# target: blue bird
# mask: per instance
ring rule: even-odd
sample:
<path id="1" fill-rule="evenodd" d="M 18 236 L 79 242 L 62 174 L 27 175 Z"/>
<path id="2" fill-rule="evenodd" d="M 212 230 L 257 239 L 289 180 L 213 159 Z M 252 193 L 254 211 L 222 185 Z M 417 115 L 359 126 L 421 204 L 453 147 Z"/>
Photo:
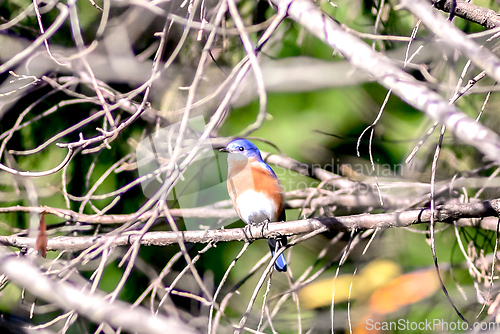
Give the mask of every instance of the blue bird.
<path id="1" fill-rule="evenodd" d="M 286 216 L 284 208 L 284 197 L 282 187 L 276 175 L 269 165 L 264 162 L 258 149 L 253 143 L 245 139 L 235 139 L 229 143 L 221 151 L 228 152 L 228 175 L 227 188 L 235 209 L 241 219 L 248 225 L 252 225 L 286 220 Z M 268 243 L 271 250 L 271 254 L 274 256 L 275 250 L 286 245 L 287 240 L 284 236 L 276 239 L 268 239 Z M 283 252 L 276 260 L 274 265 L 276 270 L 282 272 L 286 272 L 287 268 L 287 264 Z"/>

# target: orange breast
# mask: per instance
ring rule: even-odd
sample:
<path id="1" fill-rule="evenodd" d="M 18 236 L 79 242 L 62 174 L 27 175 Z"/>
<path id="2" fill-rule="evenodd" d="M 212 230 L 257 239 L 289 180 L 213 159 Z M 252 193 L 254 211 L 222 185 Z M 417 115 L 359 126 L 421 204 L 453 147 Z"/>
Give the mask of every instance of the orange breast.
<path id="1" fill-rule="evenodd" d="M 247 164 L 242 164 L 234 163 L 230 167 L 227 186 L 229 194 L 234 204 L 236 203 L 236 198 L 247 190 L 253 190 L 253 191 L 265 194 L 269 199 L 273 201 L 278 209 L 274 218 L 271 220 L 276 222 L 283 209 L 283 204 L 284 200 L 282 188 L 278 180 L 271 175 L 267 169 L 263 168 L 259 162 L 251 162 Z M 236 205 L 235 207 L 241 217 L 241 215 Z"/>

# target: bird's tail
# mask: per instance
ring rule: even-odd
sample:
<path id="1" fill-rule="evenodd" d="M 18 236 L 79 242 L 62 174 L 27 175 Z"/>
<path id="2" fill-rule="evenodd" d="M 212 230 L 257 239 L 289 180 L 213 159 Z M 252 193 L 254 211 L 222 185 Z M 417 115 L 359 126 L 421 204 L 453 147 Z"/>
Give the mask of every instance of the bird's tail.
<path id="1" fill-rule="evenodd" d="M 285 236 L 284 236 L 277 239 L 268 239 L 268 243 L 271 251 L 272 256 L 274 256 L 276 248 L 277 249 L 278 249 L 287 244 L 287 240 Z M 275 264 L 274 265 L 276 270 L 280 272 L 286 272 L 287 270 L 287 264 L 283 253 L 281 253 L 276 260 Z"/>

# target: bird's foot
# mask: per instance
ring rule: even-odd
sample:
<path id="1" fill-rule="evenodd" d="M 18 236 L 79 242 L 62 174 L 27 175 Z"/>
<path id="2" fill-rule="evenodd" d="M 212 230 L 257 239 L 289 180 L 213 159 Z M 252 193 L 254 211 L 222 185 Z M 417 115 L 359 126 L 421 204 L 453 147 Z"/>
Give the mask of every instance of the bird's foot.
<path id="1" fill-rule="evenodd" d="M 245 225 L 247 226 L 243 227 L 243 232 L 245 236 L 245 238 L 248 243 L 252 243 L 255 239 L 252 234 L 251 229 L 251 225 Z"/>
<path id="2" fill-rule="evenodd" d="M 268 230 L 269 225 L 270 221 L 271 220 L 267 219 L 261 223 L 262 225 L 261 233 L 263 237 L 264 234 L 264 231 L 267 230 Z"/>

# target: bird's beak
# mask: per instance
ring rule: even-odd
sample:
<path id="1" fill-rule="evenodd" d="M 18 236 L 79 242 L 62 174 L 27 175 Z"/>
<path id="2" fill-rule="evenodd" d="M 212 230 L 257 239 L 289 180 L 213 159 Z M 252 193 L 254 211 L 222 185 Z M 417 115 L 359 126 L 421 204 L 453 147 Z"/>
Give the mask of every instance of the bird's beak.
<path id="1" fill-rule="evenodd" d="M 230 151 L 226 148 L 223 148 L 219 149 L 219 151 L 228 153 Z"/>

